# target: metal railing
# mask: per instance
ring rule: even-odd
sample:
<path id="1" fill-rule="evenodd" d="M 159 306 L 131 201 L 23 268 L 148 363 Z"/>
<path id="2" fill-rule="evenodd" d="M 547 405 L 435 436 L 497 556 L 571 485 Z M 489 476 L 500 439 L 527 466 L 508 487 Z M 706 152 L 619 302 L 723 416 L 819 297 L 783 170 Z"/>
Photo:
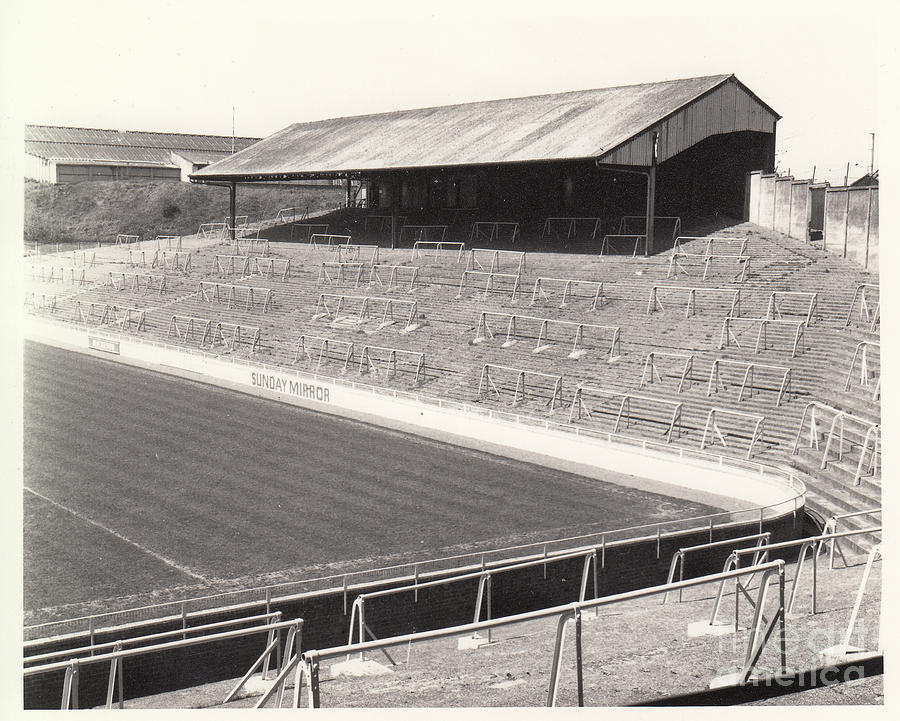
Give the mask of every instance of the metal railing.
<path id="1" fill-rule="evenodd" d="M 882 528 L 879 526 L 832 534 L 824 534 L 760 546 L 748 547 L 733 550 L 723 565 L 723 573 L 740 567 L 740 558 L 753 554 L 753 565 L 767 561 L 771 552 L 795 548 L 799 548 L 797 566 L 791 590 L 790 598 L 786 607 L 789 613 L 793 611 L 796 594 L 799 587 L 806 555 L 812 551 L 813 568 L 811 589 L 812 613 L 817 613 L 817 558 L 824 544 L 834 539 L 860 535 L 868 535 L 881 532 Z M 724 580 L 718 590 L 710 619 L 710 626 L 715 626 L 725 588 Z M 737 599 L 735 615 L 737 621 Z M 734 595 L 740 593 L 737 588 Z"/>
<path id="2" fill-rule="evenodd" d="M 478 580 L 476 592 L 473 623 L 480 622 L 483 607 L 488 621 L 492 618 L 491 590 L 494 577 L 499 574 L 544 565 L 546 574 L 546 565 L 574 559 L 583 559 L 583 564 L 578 602 L 585 600 L 589 575 L 593 566 L 593 597 L 598 598 L 599 581 L 597 569 L 599 547 L 555 554 L 505 565 L 500 565 L 472 572 L 453 575 L 429 581 L 419 582 L 417 577 L 412 584 L 359 594 L 353 603 L 351 614 L 348 638 L 348 644 L 354 643 L 353 639 L 356 634 L 359 643 L 364 643 L 367 634 L 372 640 L 378 640 L 366 622 L 366 601 L 411 592 L 418 603 L 418 592 L 423 589 L 438 587 L 471 580 Z M 364 660 L 364 654 L 360 653 L 360 660 Z"/>
<path id="3" fill-rule="evenodd" d="M 304 676 L 308 692 L 307 706 L 317 709 L 321 704 L 319 670 L 322 662 L 356 653 L 386 649 L 392 646 L 466 635 L 538 620 L 553 618 L 557 620 L 556 637 L 551 662 L 549 685 L 545 705 L 556 706 L 563 667 L 563 647 L 568 623 L 575 622 L 575 669 L 578 707 L 584 706 L 584 658 L 582 648 L 582 617 L 585 611 L 701 585 L 732 580 L 759 573 L 763 576 L 755 601 L 751 601 L 754 612 L 742 668 L 738 676 L 740 683 L 746 683 L 759 661 L 767 643 L 777 626 L 780 666 L 781 672 L 785 672 L 787 663 L 784 600 L 784 562 L 779 560 L 744 569 L 740 569 L 569 604 L 454 627 L 397 636 L 376 641 L 306 651 L 289 669 L 296 669 L 294 703 L 298 708 Z M 778 588 L 777 611 L 767 620 L 763 614 L 771 580 L 776 580 Z M 255 705 L 262 708 L 274 694 L 283 694 L 287 673 Z"/>
<path id="4" fill-rule="evenodd" d="M 738 543 L 755 540 L 758 548 L 769 543 L 771 533 L 767 531 L 760 533 L 696 545 L 688 547 L 680 548 L 673 554 L 667 578 L 667 583 L 673 583 L 676 569 L 678 569 L 679 576 L 678 580 L 683 582 L 685 561 L 687 554 L 698 551 L 727 546 L 733 546 Z M 668 593 L 663 595 L 662 604 L 666 604 L 668 600 Z M 682 601 L 682 594 L 679 590 L 678 602 Z M 756 565 L 758 559 L 755 559 L 752 565 Z"/>
<path id="5" fill-rule="evenodd" d="M 882 516 L 882 508 L 876 508 L 841 514 L 833 515 L 827 520 L 823 528 L 823 534 L 833 534 L 838 532 L 838 522 L 846 519 L 867 516 Z M 837 537 L 829 543 L 829 568 L 834 569 L 835 550 L 841 555 L 845 567 L 849 565 L 845 556 L 838 542 Z"/>
<path id="6" fill-rule="evenodd" d="M 53 662 L 23 669 L 23 676 L 27 678 L 61 671 L 65 671 L 60 709 L 78 708 L 78 696 L 79 674 L 80 668 L 110 662 L 110 669 L 105 708 L 111 709 L 118 689 L 118 707 L 124 708 L 124 685 L 122 667 L 124 660 L 155 653 L 166 652 L 188 647 L 229 640 L 265 633 L 268 638 L 266 648 L 242 680 L 225 700 L 231 700 L 258 667 L 268 663 L 273 653 L 280 655 L 281 646 L 280 635 L 282 630 L 288 630 L 285 657 L 295 648 L 299 653 L 300 645 L 299 636 L 302 630 L 303 619 L 287 621 L 272 622 L 249 628 L 227 631 L 130 649 L 123 649 L 120 642 L 109 652 L 87 657 Z"/>

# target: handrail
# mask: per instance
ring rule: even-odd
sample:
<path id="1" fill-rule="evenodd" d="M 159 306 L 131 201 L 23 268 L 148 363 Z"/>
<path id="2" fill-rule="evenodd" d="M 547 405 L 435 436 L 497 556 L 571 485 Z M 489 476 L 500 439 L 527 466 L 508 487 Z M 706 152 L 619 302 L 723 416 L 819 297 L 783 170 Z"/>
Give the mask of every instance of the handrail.
<path id="1" fill-rule="evenodd" d="M 882 514 L 882 508 L 876 508 L 841 514 L 832 515 L 824 524 L 823 533 L 837 533 L 837 522 L 840 520 L 865 516 L 873 516 Z M 841 548 L 836 539 L 833 539 L 829 545 L 829 567 L 834 570 L 835 551 L 839 552 L 844 562 L 847 567 L 847 560 Z"/>
<path id="2" fill-rule="evenodd" d="M 125 649 L 67 661 L 55 662 L 23 669 L 23 676 L 28 677 L 65 669 L 74 663 L 83 666 L 91 665 L 117 659 L 131 658 L 156 652 L 165 651 L 217 641 L 232 639 L 264 632 L 276 631 L 302 625 L 302 618 L 257 626 L 247 629 L 242 629 L 175 641 L 132 649 Z"/>
<path id="3" fill-rule="evenodd" d="M 724 563 L 723 572 L 740 567 L 740 560 L 742 556 L 754 554 L 754 566 L 760 562 L 766 561 L 770 556 L 770 551 L 774 551 L 797 547 L 801 549 L 798 555 L 798 564 L 793 583 L 788 606 L 789 610 L 793 608 L 796 593 L 806 555 L 809 550 L 813 550 L 813 561 L 814 567 L 812 593 L 813 614 L 816 612 L 816 559 L 819 554 L 824 543 L 842 538 L 859 535 L 867 535 L 879 532 L 883 529 L 879 526 L 836 533 L 824 534 L 771 544 L 758 547 L 747 547 L 733 550 Z M 718 612 L 725 589 L 725 582 L 722 581 L 717 593 L 710 620 L 710 625 L 715 625 Z"/>
<path id="4" fill-rule="evenodd" d="M 759 565 L 621 593 L 483 621 L 446 628 L 400 635 L 374 641 L 308 650 L 303 655 L 303 662 L 308 672 L 310 683 L 310 706 L 319 706 L 319 685 L 318 670 L 320 662 L 353 653 L 384 649 L 397 645 L 470 634 L 525 622 L 555 617 L 559 619 L 555 649 L 553 657 L 547 701 L 548 706 L 555 705 L 559 684 L 562 644 L 566 621 L 575 619 L 576 647 L 580 647 L 580 621 L 582 612 L 618 603 L 706 584 L 725 581 L 759 573 L 764 577 L 760 587 L 744 665 L 741 672 L 741 682 L 746 682 L 756 665 L 767 641 L 774 630 L 776 624 L 780 625 L 779 642 L 782 671 L 786 664 L 786 641 L 784 631 L 784 561 L 777 560 Z M 762 610 L 770 578 L 777 574 L 779 587 L 779 609 L 763 630 Z M 581 689 L 582 665 L 582 654 L 576 654 L 576 671 Z"/>
<path id="5" fill-rule="evenodd" d="M 276 654 L 276 663 L 279 668 L 282 664 L 281 632 L 284 627 L 288 630 L 284 651 L 284 656 L 298 658 L 303 619 L 273 623 L 238 631 L 232 631 L 191 639 L 186 639 L 128 651 L 121 649 L 121 643 L 116 643 L 112 653 L 77 659 L 24 669 L 23 676 L 27 677 L 61 670 L 65 671 L 62 690 L 61 709 L 78 708 L 78 692 L 80 667 L 110 661 L 106 698 L 106 709 L 112 709 L 116 686 L 118 687 L 118 707 L 124 709 L 124 690 L 123 667 L 124 659 L 156 652 L 167 652 L 178 648 L 225 640 L 262 632 L 267 634 L 266 646 L 248 671 L 225 699 L 225 704 L 235 697 L 256 669 L 262 667 L 262 679 L 267 677 L 272 654 Z"/>
<path id="6" fill-rule="evenodd" d="M 24 663 L 29 664 L 54 658 L 77 655 L 90 652 L 92 656 L 98 649 L 112 648 L 146 642 L 151 640 L 192 633 L 231 626 L 263 620 L 272 621 L 279 621 L 282 615 L 282 611 L 274 611 L 261 614 L 230 619 L 223 621 L 195 626 L 187 626 L 173 630 L 134 637 L 124 638 L 106 642 L 24 657 Z"/>
<path id="7" fill-rule="evenodd" d="M 757 547 L 768 544 L 772 532 L 767 531 L 760 533 L 739 537 L 700 544 L 688 547 L 679 548 L 673 555 L 670 565 L 669 572 L 667 578 L 667 583 L 674 583 L 674 576 L 676 568 L 679 568 L 679 580 L 683 580 L 685 556 L 691 552 L 726 546 L 745 541 L 753 540 L 757 540 Z M 668 599 L 668 593 L 663 595 L 662 604 L 666 604 Z M 679 602 L 682 602 L 682 595 L 679 591 Z"/>

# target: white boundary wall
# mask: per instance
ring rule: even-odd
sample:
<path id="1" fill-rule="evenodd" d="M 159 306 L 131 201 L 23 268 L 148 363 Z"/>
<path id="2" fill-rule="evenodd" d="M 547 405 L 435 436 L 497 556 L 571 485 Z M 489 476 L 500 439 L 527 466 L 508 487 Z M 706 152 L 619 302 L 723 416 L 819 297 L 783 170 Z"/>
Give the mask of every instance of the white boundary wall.
<path id="1" fill-rule="evenodd" d="M 388 388 L 384 394 L 288 369 L 278 370 L 241 359 L 220 358 L 166 346 L 33 318 L 25 318 L 25 338 L 82 351 L 94 351 L 113 360 L 130 361 L 165 372 L 176 373 L 180 371 L 197 380 L 296 405 L 339 415 L 342 411 L 376 416 L 386 421 L 385 425 L 400 424 L 533 454 L 537 448 L 539 454 L 552 459 L 631 475 L 666 485 L 726 497 L 758 506 L 768 506 L 792 500 L 799 494 L 784 477 L 764 473 L 761 465 L 754 470 L 726 466 L 707 460 L 587 437 L 530 424 L 520 423 L 392 395 Z"/>

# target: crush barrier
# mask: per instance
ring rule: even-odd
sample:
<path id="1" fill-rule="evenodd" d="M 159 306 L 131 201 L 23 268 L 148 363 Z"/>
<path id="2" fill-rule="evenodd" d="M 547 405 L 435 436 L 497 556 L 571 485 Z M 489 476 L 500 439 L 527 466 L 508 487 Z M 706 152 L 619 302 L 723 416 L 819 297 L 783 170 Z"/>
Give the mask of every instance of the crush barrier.
<path id="1" fill-rule="evenodd" d="M 589 236 L 591 240 L 596 240 L 601 231 L 601 218 L 595 217 L 548 217 L 545 221 L 541 234 L 542 238 L 558 237 L 562 236 L 568 241 L 579 237 L 578 230 L 580 226 L 589 229 L 582 232 L 581 237 Z"/>
<path id="2" fill-rule="evenodd" d="M 767 306 L 766 317 L 770 319 L 781 319 L 789 315 L 801 315 L 804 323 L 807 327 L 813 323 L 818 306 L 818 294 L 814 292 L 792 291 L 774 291 L 770 294 Z M 800 308 L 797 307 L 796 301 L 800 302 Z M 792 306 L 790 301 L 796 302 Z"/>
<path id="3" fill-rule="evenodd" d="M 57 295 L 39 294 L 32 292 L 25 294 L 24 304 L 25 308 L 30 308 L 32 312 L 55 312 L 57 307 Z"/>
<path id="4" fill-rule="evenodd" d="M 459 287 L 455 299 L 459 300 L 464 297 L 464 290 L 469 287 L 468 282 L 473 281 L 484 280 L 484 286 L 481 297 L 485 301 L 490 293 L 509 295 L 509 301 L 514 302 L 518 299 L 521 289 L 521 276 L 517 274 L 489 272 L 483 271 L 465 270 L 462 274 Z"/>
<path id="5" fill-rule="evenodd" d="M 636 233 L 634 232 L 643 233 L 646 237 L 647 229 L 647 217 L 643 215 L 638 216 L 623 216 L 620 221 L 619 232 L 621 234 Z M 654 222 L 656 226 L 670 224 L 672 227 L 671 239 L 675 239 L 681 234 L 681 218 L 677 216 L 654 216 Z"/>
<path id="6" fill-rule="evenodd" d="M 756 354 L 769 349 L 767 329 L 771 326 L 778 328 L 794 329 L 793 338 L 790 348 L 790 357 L 794 358 L 804 350 L 803 342 L 805 337 L 804 330 L 806 326 L 804 322 L 784 319 L 754 318 L 726 316 L 723 321 L 718 348 L 722 350 L 732 345 L 743 348 L 739 341 L 735 326 L 759 324 L 754 349 Z"/>
<path id="7" fill-rule="evenodd" d="M 752 397 L 754 388 L 762 390 L 775 390 L 773 389 L 754 385 L 755 372 L 757 369 L 775 374 L 778 386 L 775 405 L 780 406 L 785 397 L 790 398 L 791 389 L 792 371 L 790 367 L 740 361 L 721 358 L 716 358 L 713 362 L 710 372 L 706 394 L 708 398 L 714 393 L 727 390 L 728 385 L 722 378 L 721 370 L 722 366 L 735 366 L 744 370 L 738 394 L 738 402 L 742 401 L 746 392 L 748 397 Z"/>
<path id="8" fill-rule="evenodd" d="M 526 264 L 526 253 L 522 251 L 514 251 L 478 248 L 470 248 L 466 253 L 467 260 L 466 267 L 467 272 L 477 270 L 489 273 L 498 273 L 502 270 L 501 265 L 502 260 L 512 261 L 515 268 L 515 274 L 520 275 L 525 272 Z"/>
<path id="9" fill-rule="evenodd" d="M 353 602 L 349 626 L 348 645 L 353 644 L 355 636 L 359 644 L 365 643 L 367 639 L 378 640 L 366 620 L 366 605 L 368 601 L 403 594 L 411 594 L 417 604 L 420 590 L 451 585 L 472 580 L 478 580 L 476 590 L 473 623 L 481 621 L 483 612 L 487 620 L 492 619 L 493 610 L 491 600 L 492 584 L 495 577 L 504 573 L 540 566 L 546 567 L 563 561 L 583 559 L 580 589 L 577 601 L 584 601 L 587 595 L 588 581 L 593 569 L 593 598 L 599 598 L 598 556 L 600 548 L 590 548 L 554 554 L 543 558 L 524 560 L 471 572 L 453 575 L 429 581 L 416 580 L 411 584 L 359 594 Z M 365 652 L 360 652 L 358 660 L 365 661 Z M 392 665 L 396 665 L 389 655 L 385 654 Z M 487 642 L 491 641 L 489 628 Z"/>
<path id="10" fill-rule="evenodd" d="M 270 243 L 268 239 L 252 238 L 243 237 L 235 239 L 232 244 L 232 248 L 235 255 L 261 255 L 266 256 L 270 255 Z"/>
<path id="11" fill-rule="evenodd" d="M 553 412 L 557 406 L 562 404 L 562 376 L 495 364 L 486 364 L 482 367 L 477 394 L 477 401 L 483 401 L 493 392 L 497 400 L 501 400 L 503 396 L 501 389 L 507 390 L 499 376 L 503 376 L 507 378 L 511 375 L 515 377 L 515 385 L 513 391 L 512 406 L 516 407 L 527 399 L 529 395 L 535 399 L 542 400 L 549 394 L 543 405 Z"/>
<path id="12" fill-rule="evenodd" d="M 436 261 L 444 257 L 445 252 L 451 256 L 455 253 L 455 262 L 461 262 L 465 248 L 465 242 L 442 241 L 438 242 L 417 240 L 413 246 L 410 262 L 423 259 L 427 259 L 431 250 L 430 256 Z"/>
<path id="13" fill-rule="evenodd" d="M 516 344 L 520 339 L 536 339 L 536 344 L 531 353 L 539 353 L 551 348 L 553 343 L 549 333 L 551 328 L 573 330 L 571 339 L 572 347 L 566 358 L 579 359 L 588 353 L 591 346 L 585 344 L 585 333 L 589 332 L 596 341 L 596 332 L 609 342 L 609 348 L 602 353 L 609 362 L 621 356 L 620 327 L 585 323 L 482 310 L 476 327 L 476 336 L 471 343 L 478 344 L 494 338 L 496 334 L 490 329 L 489 318 L 496 318 L 506 323 L 506 337 L 501 347 L 506 348 Z M 529 326 L 533 327 L 530 336 L 525 329 Z M 537 326 L 536 334 L 533 326 Z M 564 343 L 571 342 L 563 339 Z"/>
<path id="14" fill-rule="evenodd" d="M 382 233 L 391 232 L 393 228 L 402 228 L 405 224 L 407 217 L 403 216 L 377 215 L 366 215 L 364 222 L 364 231 Z"/>
<path id="15" fill-rule="evenodd" d="M 44 283 L 54 283 L 83 286 L 87 284 L 87 282 L 84 268 L 75 268 L 48 266 L 31 266 L 30 271 L 30 280 Z"/>
<path id="16" fill-rule="evenodd" d="M 520 237 L 520 231 L 518 222 L 500 221 L 474 221 L 470 235 L 470 243 L 480 242 L 484 241 L 489 242 L 502 242 L 515 243 Z"/>
<path id="17" fill-rule="evenodd" d="M 680 251 L 684 243 L 697 243 L 697 241 L 701 241 L 705 242 L 704 255 L 725 254 L 734 254 L 740 256 L 745 256 L 748 242 L 747 238 L 739 238 L 727 236 L 706 236 L 702 237 L 690 236 L 679 236 L 674 240 L 673 251 Z M 734 245 L 738 246 L 736 251 Z M 718 246 L 725 246 L 723 249 Z"/>
<path id="18" fill-rule="evenodd" d="M 554 286 L 562 285 L 562 295 L 558 308 L 567 308 L 573 301 L 586 300 L 590 301 L 589 311 L 595 311 L 598 306 L 602 306 L 607 300 L 604 294 L 604 281 L 594 281 L 566 278 L 538 277 L 535 282 L 530 303 L 531 307 L 537 304 L 538 298 L 542 301 L 549 301 L 558 291 L 553 290 Z M 593 288 L 593 293 L 589 295 L 578 295 L 577 290 L 584 287 Z"/>
<path id="19" fill-rule="evenodd" d="M 296 342 L 293 362 L 295 366 L 303 356 L 307 361 L 316 363 L 316 369 L 329 362 L 332 357 L 332 350 L 335 346 L 339 349 L 344 349 L 336 351 L 343 362 L 342 372 L 346 372 L 354 359 L 354 344 L 351 342 L 303 333 Z M 318 345 L 317 358 L 312 356 Z"/>
<path id="20" fill-rule="evenodd" d="M 639 385 L 642 388 L 655 382 L 663 383 L 667 376 L 659 371 L 659 365 L 656 358 L 672 358 L 684 362 L 678 377 L 678 387 L 677 392 L 681 393 L 685 385 L 690 389 L 692 382 L 691 375 L 693 371 L 694 356 L 690 354 L 685 354 L 657 351 L 651 351 L 646 357 Z"/>
<path id="21" fill-rule="evenodd" d="M 861 341 L 856 347 L 850 364 L 844 389 L 846 391 L 850 390 L 855 371 L 859 361 L 858 385 L 864 388 L 875 386 L 870 398 L 877 401 L 880 397 L 881 377 L 880 343 L 871 341 Z"/>
<path id="22" fill-rule="evenodd" d="M 361 280 L 364 264 L 357 262 L 322 262 L 316 282 L 319 285 L 341 285 L 352 284 L 354 288 L 359 286 Z"/>
<path id="23" fill-rule="evenodd" d="M 337 324 L 349 324 L 357 326 L 367 322 L 381 308 L 381 319 L 376 329 L 381 330 L 398 322 L 394 314 L 395 309 L 401 311 L 406 310 L 406 324 L 400 333 L 411 332 L 419 328 L 424 321 L 424 314 L 419 314 L 417 301 L 373 296 L 352 296 L 324 293 L 319 295 L 312 320 L 328 319 Z"/>
<path id="24" fill-rule="evenodd" d="M 295 207 L 281 209 L 277 212 L 273 222 L 274 225 L 281 225 L 289 223 L 293 223 L 298 220 L 306 220 L 308 216 L 308 209 Z"/>
<path id="25" fill-rule="evenodd" d="M 159 235 L 154 240 L 157 250 L 179 251 L 180 253 L 183 249 L 181 236 L 165 235 Z"/>
<path id="26" fill-rule="evenodd" d="M 109 326 L 116 325 L 120 326 L 125 333 L 135 333 L 146 330 L 146 310 L 138 308 L 99 302 L 84 302 L 75 300 L 74 315 L 76 321 L 89 325 L 92 323 Z"/>
<path id="27" fill-rule="evenodd" d="M 848 327 L 855 322 L 861 322 L 870 332 L 874 332 L 880 323 L 880 287 L 876 284 L 858 284 L 854 294 L 844 326 Z"/>
<path id="28" fill-rule="evenodd" d="M 740 289 L 695 287 L 667 285 L 663 286 L 653 286 L 650 291 L 647 308 L 647 315 L 657 311 L 661 312 L 665 310 L 659 296 L 669 292 L 682 294 L 687 293 L 685 317 L 691 317 L 697 314 L 697 295 L 731 296 L 731 302 L 726 315 L 730 317 L 739 317 L 741 313 L 741 302 Z"/>
<path id="29" fill-rule="evenodd" d="M 223 345 L 230 351 L 235 351 L 239 346 L 248 345 L 252 354 L 259 349 L 261 338 L 260 328 L 239 324 L 217 321 L 207 318 L 198 317 L 175 314 L 171 318 L 166 336 L 167 340 L 173 336 L 180 342 L 185 343 L 196 341 L 201 347 Z"/>
<path id="30" fill-rule="evenodd" d="M 586 385 L 580 385 L 576 390 L 570 408 L 569 423 L 581 420 L 583 413 L 593 420 L 595 414 L 615 415 L 613 433 L 617 433 L 623 421 L 625 429 L 633 422 L 643 421 L 657 423 L 664 426 L 666 443 L 670 443 L 674 434 L 677 439 L 683 431 L 682 420 L 683 403 L 675 401 Z M 585 396 L 598 396 L 604 399 L 618 400 L 618 407 L 608 406 L 604 408 L 590 407 L 585 401 Z M 663 410 L 662 419 L 653 419 L 646 412 L 659 410 L 661 406 Z M 639 416 L 633 412 L 632 403 L 644 406 L 646 410 Z"/>
<path id="31" fill-rule="evenodd" d="M 749 444 L 745 457 L 749 461 L 757 444 L 761 441 L 766 419 L 764 415 L 754 414 L 720 408 L 710 408 L 707 414 L 700 445 L 701 451 L 709 445 L 714 445 L 716 437 L 724 448 L 730 447 L 726 441 L 725 436 L 718 425 L 718 421 L 721 416 L 743 420 L 753 424 L 749 437 Z M 707 437 L 711 438 L 708 445 Z"/>
<path id="32" fill-rule="evenodd" d="M 259 310 L 264 313 L 273 309 L 274 305 L 273 293 L 270 288 L 219 283 L 210 281 L 200 281 L 198 285 L 198 294 L 203 301 L 210 303 L 216 302 L 225 304 L 230 308 L 234 308 L 240 305 L 248 312 Z"/>
<path id="33" fill-rule="evenodd" d="M 413 293 L 418 282 L 418 267 L 398 265 L 384 265 L 375 263 L 371 265 L 368 281 L 368 285 L 377 285 L 385 292 L 391 292 L 396 287 L 408 293 Z M 384 279 L 384 274 L 387 274 L 387 280 Z"/>
<path id="34" fill-rule="evenodd" d="M 150 265 L 153 268 L 163 268 L 185 274 L 191 271 L 191 264 L 192 256 L 190 252 L 158 250 L 154 252 Z M 145 265 L 144 251 L 139 251 L 141 260 L 137 265 Z M 131 256 L 134 251 L 129 251 L 129 261 L 131 260 Z"/>
<path id="35" fill-rule="evenodd" d="M 673 249 L 666 277 L 668 279 L 677 277 L 679 271 L 685 275 L 697 275 L 693 270 L 689 270 L 684 261 L 691 262 L 691 259 L 699 259 L 703 266 L 702 281 L 707 279 L 713 261 L 733 261 L 741 268 L 729 278 L 731 282 L 744 282 L 749 272 L 751 256 L 727 254 L 707 254 L 691 253 L 677 249 Z"/>
<path id="36" fill-rule="evenodd" d="M 377 375 L 384 374 L 386 379 L 396 378 L 399 372 L 413 373 L 414 377 L 413 384 L 418 385 L 425 380 L 425 353 L 402 349 L 369 345 L 364 345 L 360 354 L 359 375 L 370 374 Z"/>
<path id="37" fill-rule="evenodd" d="M 224 240 L 226 231 L 226 223 L 209 222 L 211 223 L 202 223 L 198 229 L 197 236 L 205 239 Z"/>
<path id="38" fill-rule="evenodd" d="M 380 259 L 380 246 L 373 244 L 353 244 L 347 243 L 328 247 L 332 252 L 336 253 L 337 262 L 358 262 L 363 261 L 363 253 L 367 251 L 371 251 L 371 256 L 365 262 L 372 264 L 377 264 Z"/>
<path id="39" fill-rule="evenodd" d="M 167 276 L 163 275 L 155 275 L 139 273 L 134 273 L 110 271 L 106 285 L 120 291 L 127 290 L 134 292 L 145 291 L 156 291 L 157 295 L 161 295 L 168 290 Z"/>
<path id="40" fill-rule="evenodd" d="M 633 247 L 631 253 L 631 257 L 638 257 L 639 248 L 642 255 L 646 254 L 647 242 L 647 238 L 646 234 L 606 234 L 602 240 L 599 255 L 601 258 L 609 255 L 627 255 L 627 249 L 633 242 Z M 621 249 L 625 249 L 624 253 Z"/>
<path id="41" fill-rule="evenodd" d="M 853 480 L 854 484 L 859 485 L 863 476 L 868 475 L 876 476 L 880 468 L 881 454 L 880 447 L 881 441 L 880 424 L 870 420 L 856 416 L 819 402 L 815 401 L 808 403 L 801 418 L 791 455 L 797 455 L 804 435 L 804 428 L 808 428 L 806 447 L 821 450 L 820 441 L 825 440 L 820 468 L 825 469 L 831 460 L 832 451 L 836 456 L 835 461 L 842 462 L 846 454 L 856 448 L 860 452 Z M 830 421 L 825 417 L 830 415 Z M 827 423 L 828 430 L 824 431 Z"/>

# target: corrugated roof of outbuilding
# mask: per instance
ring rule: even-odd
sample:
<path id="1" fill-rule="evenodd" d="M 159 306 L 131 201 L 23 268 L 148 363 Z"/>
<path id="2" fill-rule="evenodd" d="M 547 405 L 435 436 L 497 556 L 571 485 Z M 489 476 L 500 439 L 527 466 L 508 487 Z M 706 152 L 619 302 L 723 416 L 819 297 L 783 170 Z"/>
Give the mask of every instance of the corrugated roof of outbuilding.
<path id="1" fill-rule="evenodd" d="M 170 151 L 213 153 L 231 153 L 232 141 L 237 151 L 257 142 L 260 138 L 173 133 L 162 133 L 143 131 L 121 131 L 104 129 L 38 125 L 25 125 L 25 152 L 49 160 L 115 162 L 138 162 L 172 166 Z M 214 156 L 217 160 L 223 156 Z"/>
<path id="2" fill-rule="evenodd" d="M 508 163 L 602 157 L 631 138 L 729 80 L 737 81 L 733 75 L 717 75 L 642 84 L 384 113 L 300 123 L 289 126 L 246 149 L 193 174 L 197 180 L 327 173 L 390 169 Z"/>

